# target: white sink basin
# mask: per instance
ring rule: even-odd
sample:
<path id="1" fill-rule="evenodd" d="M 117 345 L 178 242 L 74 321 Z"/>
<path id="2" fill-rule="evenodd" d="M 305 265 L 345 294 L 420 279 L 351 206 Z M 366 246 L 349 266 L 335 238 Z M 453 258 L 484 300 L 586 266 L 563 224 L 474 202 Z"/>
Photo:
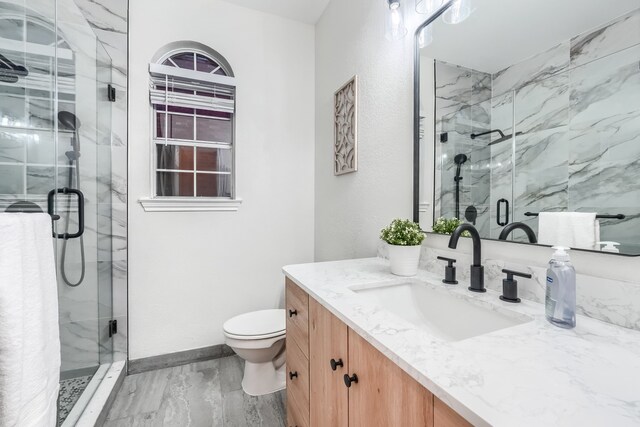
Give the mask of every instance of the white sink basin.
<path id="1" fill-rule="evenodd" d="M 365 286 L 353 287 L 351 289 L 369 302 L 379 306 L 389 311 L 444 341 L 457 341 L 526 323 L 533 319 L 523 314 L 506 310 L 495 311 L 490 307 L 483 306 L 473 301 L 474 296 L 455 294 L 447 290 L 425 283 L 408 281 L 395 284 L 377 284 Z"/>

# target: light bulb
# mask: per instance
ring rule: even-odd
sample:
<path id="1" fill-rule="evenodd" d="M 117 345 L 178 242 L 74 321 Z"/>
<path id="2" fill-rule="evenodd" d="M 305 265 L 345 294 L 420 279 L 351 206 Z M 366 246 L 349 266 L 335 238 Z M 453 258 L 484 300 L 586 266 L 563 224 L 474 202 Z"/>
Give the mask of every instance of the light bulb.
<path id="1" fill-rule="evenodd" d="M 407 28 L 405 27 L 401 9 L 398 1 L 388 0 L 389 9 L 387 11 L 387 15 L 385 18 L 385 36 L 388 40 L 393 41 L 401 39 L 407 34 Z M 397 7 L 393 8 L 392 9 L 392 5 L 397 3 Z"/>
<path id="2" fill-rule="evenodd" d="M 443 15 L 443 21 L 448 24 L 458 24 L 462 22 L 468 18 L 472 12 L 470 0 L 456 0 L 451 6 Z"/>
<path id="3" fill-rule="evenodd" d="M 400 3 L 399 0 L 388 0 L 389 9 L 391 10 L 395 10 L 399 8 L 400 7 Z"/>

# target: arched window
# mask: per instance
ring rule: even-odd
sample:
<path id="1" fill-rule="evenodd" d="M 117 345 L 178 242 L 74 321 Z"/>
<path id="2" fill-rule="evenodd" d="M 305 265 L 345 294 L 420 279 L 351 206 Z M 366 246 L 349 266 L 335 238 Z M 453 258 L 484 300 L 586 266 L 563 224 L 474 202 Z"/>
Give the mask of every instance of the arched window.
<path id="1" fill-rule="evenodd" d="M 214 198 L 231 199 L 235 198 L 234 167 L 234 137 L 235 95 L 236 87 L 232 69 L 226 60 L 214 50 L 196 43 L 177 43 L 166 48 L 164 53 L 158 55 L 150 66 L 150 101 L 153 107 L 154 194 L 156 198 Z"/>

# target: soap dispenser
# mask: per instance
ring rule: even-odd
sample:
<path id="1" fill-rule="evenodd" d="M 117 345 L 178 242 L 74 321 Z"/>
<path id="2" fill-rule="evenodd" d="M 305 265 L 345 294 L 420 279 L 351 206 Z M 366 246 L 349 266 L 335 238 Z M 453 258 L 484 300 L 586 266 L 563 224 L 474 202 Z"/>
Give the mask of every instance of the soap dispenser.
<path id="1" fill-rule="evenodd" d="M 601 248 L 601 251 L 606 252 L 615 253 L 619 253 L 620 251 L 616 246 L 620 245 L 620 243 L 611 241 L 600 241 L 602 242 L 597 242 L 598 245 L 603 245 L 605 246 Z"/>
<path id="2" fill-rule="evenodd" d="M 567 252 L 568 248 L 557 246 L 552 248 L 556 250 L 551 259 L 547 270 L 545 308 L 547 321 L 555 325 L 564 328 L 573 328 L 576 324 L 576 272 L 570 261 L 570 258 Z"/>

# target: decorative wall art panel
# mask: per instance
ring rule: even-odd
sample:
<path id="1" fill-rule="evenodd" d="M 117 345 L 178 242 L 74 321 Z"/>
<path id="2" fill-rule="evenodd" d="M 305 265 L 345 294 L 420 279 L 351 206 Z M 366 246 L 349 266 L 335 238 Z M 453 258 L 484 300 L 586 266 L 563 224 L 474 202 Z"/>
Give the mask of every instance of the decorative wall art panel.
<path id="1" fill-rule="evenodd" d="M 357 171 L 357 76 L 354 76 L 334 94 L 334 175 L 340 175 Z"/>

